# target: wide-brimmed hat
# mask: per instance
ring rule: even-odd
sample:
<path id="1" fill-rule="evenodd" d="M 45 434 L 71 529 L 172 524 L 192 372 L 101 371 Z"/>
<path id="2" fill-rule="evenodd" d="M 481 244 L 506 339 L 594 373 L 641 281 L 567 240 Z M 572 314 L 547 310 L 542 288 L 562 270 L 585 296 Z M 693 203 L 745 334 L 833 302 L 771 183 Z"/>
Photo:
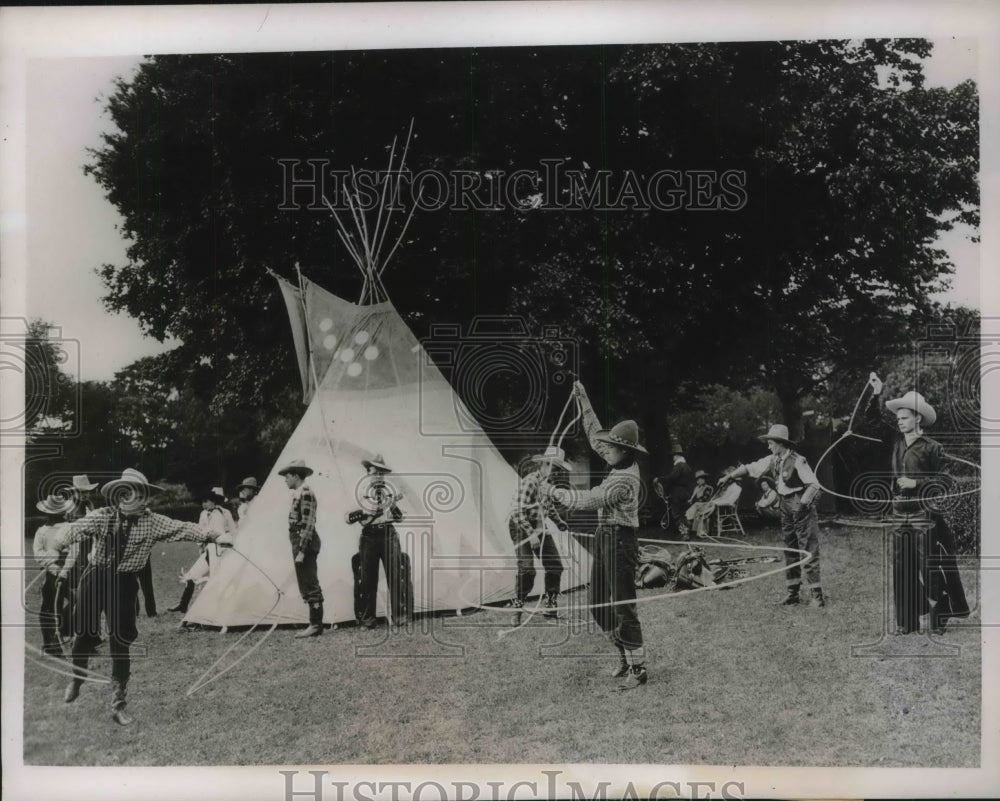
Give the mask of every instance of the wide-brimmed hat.
<path id="1" fill-rule="evenodd" d="M 73 501 L 56 495 L 50 495 L 36 504 L 36 508 L 43 513 L 53 515 L 60 515 L 64 514 L 71 509 L 74 505 Z"/>
<path id="2" fill-rule="evenodd" d="M 295 473 L 304 478 L 310 475 L 314 472 L 311 468 L 307 467 L 304 461 L 300 459 L 298 460 L 294 460 L 284 468 L 278 471 L 279 475 L 284 476 L 290 473 Z"/>
<path id="3" fill-rule="evenodd" d="M 90 483 L 87 474 L 77 475 L 73 476 L 72 482 L 74 490 L 83 491 L 91 491 L 97 488 L 98 482 Z"/>
<path id="4" fill-rule="evenodd" d="M 707 482 L 709 475 L 706 471 L 702 470 L 697 470 L 695 473 L 695 479 L 701 478 L 705 478 Z"/>
<path id="5" fill-rule="evenodd" d="M 569 472 L 573 469 L 566 460 L 564 450 L 556 446 L 548 446 L 544 453 L 531 456 L 529 462 L 548 462 Z"/>
<path id="6" fill-rule="evenodd" d="M 649 453 L 638 441 L 638 426 L 634 420 L 623 420 L 609 430 L 601 430 L 593 437 L 597 440 L 643 453 Z"/>
<path id="7" fill-rule="evenodd" d="M 202 502 L 210 500 L 218 504 L 225 504 L 226 498 L 222 487 L 213 487 L 205 490 L 201 495 L 201 500 Z"/>
<path id="8" fill-rule="evenodd" d="M 163 488 L 157 485 L 150 483 L 142 473 L 132 468 L 128 468 L 123 471 L 121 478 L 110 481 L 103 485 L 100 490 L 101 494 L 107 497 L 112 493 L 121 488 L 126 487 L 140 488 L 145 491 L 154 490 L 162 490 Z"/>
<path id="9" fill-rule="evenodd" d="M 237 489 L 240 490 L 244 488 L 249 488 L 254 490 L 258 492 L 260 488 L 257 479 L 254 477 L 247 477 L 243 482 L 238 485 Z"/>
<path id="10" fill-rule="evenodd" d="M 684 451 L 680 444 L 672 441 L 671 444 L 670 456 L 678 455 L 682 456 L 684 455 Z"/>
<path id="11" fill-rule="evenodd" d="M 757 485 L 763 490 L 763 483 L 766 482 L 770 484 L 772 488 L 776 488 L 776 480 L 772 475 L 766 474 L 759 477 L 756 481 Z"/>
<path id="12" fill-rule="evenodd" d="M 773 440 L 784 444 L 790 447 L 796 445 L 789 437 L 789 431 L 787 426 L 782 424 L 776 424 L 771 426 L 767 433 L 758 437 L 761 441 Z"/>
<path id="13" fill-rule="evenodd" d="M 361 461 L 366 470 L 373 468 L 381 472 L 388 473 L 392 472 L 391 468 L 386 463 L 384 458 L 380 453 L 372 459 L 368 459 Z"/>
<path id="14" fill-rule="evenodd" d="M 901 409 L 908 409 L 920 415 L 924 425 L 933 425 L 936 420 L 936 412 L 919 392 L 912 390 L 899 398 L 887 401 L 885 405 L 888 410 L 894 413 Z"/>

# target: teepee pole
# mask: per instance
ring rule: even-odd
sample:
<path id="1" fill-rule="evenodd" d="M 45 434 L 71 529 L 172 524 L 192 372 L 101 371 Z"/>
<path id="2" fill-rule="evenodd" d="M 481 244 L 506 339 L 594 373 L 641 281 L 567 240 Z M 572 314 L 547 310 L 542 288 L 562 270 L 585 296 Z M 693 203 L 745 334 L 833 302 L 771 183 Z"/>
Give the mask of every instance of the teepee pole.
<path id="1" fill-rule="evenodd" d="M 375 253 L 375 265 L 378 261 L 393 212 L 394 204 L 390 201 L 389 211 L 387 217 L 385 226 L 382 231 L 381 237 L 378 242 Z M 415 118 L 411 118 L 410 126 L 408 132 L 407 138 L 402 153 L 399 168 L 400 173 L 404 170 L 409 146 L 412 136 L 414 126 Z M 389 170 L 383 190 L 390 184 L 390 178 L 392 170 L 392 160 L 390 159 Z"/>
<path id="2" fill-rule="evenodd" d="M 381 241 L 384 237 L 385 229 L 381 229 L 381 239 L 379 234 L 382 221 L 383 212 L 386 204 L 386 192 L 389 185 L 392 168 L 397 141 L 397 137 L 394 137 L 390 151 L 388 168 L 383 183 L 380 202 L 375 227 L 373 230 L 372 241 L 375 246 L 374 256 L 376 260 L 381 247 Z M 389 220 L 387 216 L 386 223 L 387 227 Z"/>

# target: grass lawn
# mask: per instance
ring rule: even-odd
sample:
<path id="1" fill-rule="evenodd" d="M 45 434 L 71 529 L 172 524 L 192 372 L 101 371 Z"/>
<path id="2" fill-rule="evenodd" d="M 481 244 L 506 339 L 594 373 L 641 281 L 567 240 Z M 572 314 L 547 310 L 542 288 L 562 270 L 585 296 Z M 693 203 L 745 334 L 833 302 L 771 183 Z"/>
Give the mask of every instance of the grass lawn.
<path id="1" fill-rule="evenodd" d="M 87 683 L 75 704 L 61 701 L 67 678 L 26 663 L 23 759 L 26 764 L 101 766 L 466 763 L 620 763 L 788 766 L 973 767 L 980 765 L 980 633 L 973 625 L 951 628 L 945 636 L 882 637 L 886 608 L 881 538 L 875 529 L 822 527 L 822 569 L 828 607 L 781 607 L 784 580 L 780 574 L 728 590 L 669 597 L 640 604 L 640 616 L 648 646 L 649 685 L 621 694 L 608 674 L 617 660 L 606 638 L 584 625 L 538 623 L 503 636 L 508 614 L 481 613 L 419 621 L 409 633 L 341 628 L 316 639 L 295 641 L 291 630 L 278 629 L 242 664 L 189 697 L 184 692 L 241 634 L 177 630 L 178 615 L 164 612 L 179 595 L 178 571 L 193 561 L 197 546 L 172 543 L 153 552 L 159 617 L 138 622 L 147 657 L 134 660 L 129 710 L 137 722 L 124 729 L 109 721 L 107 684 Z M 748 541 L 764 546 L 779 543 L 777 528 L 752 533 Z M 979 599 L 974 573 L 964 575 L 971 605 Z M 730 558 L 749 553 L 708 547 L 708 557 Z M 37 608 L 39 581 L 29 595 L 29 608 Z M 41 645 L 38 629 L 28 629 L 29 642 Z M 757 564 L 747 568 L 757 574 L 777 565 Z M 107 659 L 97 659 L 91 666 L 109 672 Z M 242 643 L 247 647 L 264 635 L 254 632 Z M 563 616 L 587 620 L 567 607 Z"/>

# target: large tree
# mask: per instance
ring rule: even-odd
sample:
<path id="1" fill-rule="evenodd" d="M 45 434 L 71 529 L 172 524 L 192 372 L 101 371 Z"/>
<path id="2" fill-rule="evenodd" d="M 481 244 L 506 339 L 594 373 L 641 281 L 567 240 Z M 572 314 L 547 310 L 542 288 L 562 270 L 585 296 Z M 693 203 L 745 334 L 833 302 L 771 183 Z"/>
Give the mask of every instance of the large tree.
<path id="1" fill-rule="evenodd" d="M 382 168 L 389 140 L 417 118 L 409 165 L 414 170 L 463 171 L 481 197 L 502 172 L 538 170 L 539 182 L 523 181 L 496 211 L 452 208 L 418 212 L 385 278 L 394 302 L 420 337 L 436 322 L 467 324 L 478 314 L 521 314 L 537 329 L 555 322 L 581 349 L 584 377 L 607 416 L 638 416 L 654 444 L 664 441 L 666 416 L 687 402 L 682 386 L 761 386 L 777 393 L 790 426 L 797 427 L 803 397 L 827 390 L 830 378 L 881 353 L 898 353 L 910 315 L 921 314 L 952 268 L 935 239 L 957 221 L 977 224 L 978 113 L 976 88 L 970 82 L 949 90 L 923 88 L 919 59 L 930 51 L 923 40 L 861 41 L 153 57 L 128 81 L 119 81 L 107 104 L 116 127 L 86 167 L 122 213 L 129 244 L 127 264 L 103 266 L 109 308 L 129 312 L 154 336 L 174 335 L 185 342 L 174 364 L 209 364 L 213 379 L 204 396 L 218 414 L 235 407 L 275 409 L 279 391 L 296 381 L 283 310 L 265 266 L 291 277 L 297 261 L 306 273 L 345 297 L 357 297 L 361 284 L 326 211 L 288 210 L 285 159 L 299 159 L 298 177 L 308 174 L 308 159 L 328 159 L 330 167 Z M 746 174 L 745 199 L 727 211 L 700 208 L 719 196 L 695 197 L 699 176 L 728 170 Z M 677 210 L 637 209 L 650 177 L 664 169 L 678 170 L 687 189 Z M 610 170 L 605 197 L 564 209 L 575 185 L 578 199 L 602 187 L 600 170 Z M 541 165 L 558 159 L 578 176 L 555 182 Z M 512 401 L 499 387 L 490 396 L 499 407 Z"/>

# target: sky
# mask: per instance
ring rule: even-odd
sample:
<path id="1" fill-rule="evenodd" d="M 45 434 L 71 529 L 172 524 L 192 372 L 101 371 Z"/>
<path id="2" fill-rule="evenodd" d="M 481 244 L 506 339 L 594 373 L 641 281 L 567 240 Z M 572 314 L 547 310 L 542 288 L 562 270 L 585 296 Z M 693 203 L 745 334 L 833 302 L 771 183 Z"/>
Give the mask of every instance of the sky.
<path id="1" fill-rule="evenodd" d="M 26 306 L 28 317 L 40 317 L 59 327 L 62 338 L 79 340 L 80 363 L 75 375 L 83 380 L 110 380 L 116 371 L 141 357 L 162 352 L 178 344 L 170 340 L 163 344 L 143 335 L 136 321 L 126 315 L 107 312 L 101 301 L 103 287 L 96 271 L 104 263 L 124 265 L 126 244 L 116 227 L 121 219 L 93 179 L 84 175 L 81 167 L 87 160 L 86 149 L 100 146 L 102 133 L 113 130 L 99 97 L 112 93 L 114 77 L 130 75 L 141 60 L 137 55 L 120 57 L 40 58 L 30 60 L 27 73 L 28 276 Z M 975 41 L 968 39 L 935 39 L 934 54 L 925 67 L 928 85 L 950 87 L 977 74 Z M 952 289 L 941 299 L 973 306 L 979 303 L 979 247 L 967 240 L 968 230 L 955 230 L 940 240 L 957 266 Z"/>

